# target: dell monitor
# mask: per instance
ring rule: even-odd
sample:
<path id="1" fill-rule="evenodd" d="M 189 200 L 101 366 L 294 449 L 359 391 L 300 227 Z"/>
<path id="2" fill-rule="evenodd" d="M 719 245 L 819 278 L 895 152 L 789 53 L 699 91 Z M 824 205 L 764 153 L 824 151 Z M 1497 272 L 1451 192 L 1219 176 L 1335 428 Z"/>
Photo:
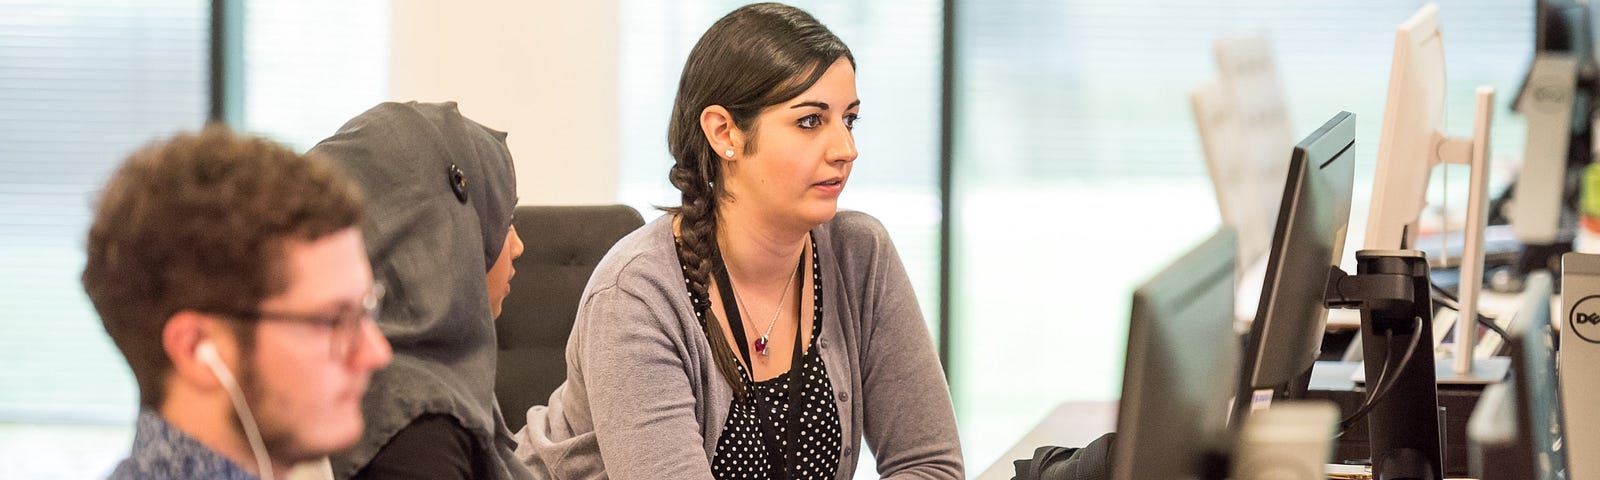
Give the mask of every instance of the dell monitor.
<path id="1" fill-rule="evenodd" d="M 1508 333 L 1507 345 L 1511 359 L 1512 373 L 1509 379 L 1486 390 L 1474 410 L 1468 425 L 1472 476 L 1484 480 L 1554 480 L 1566 477 L 1567 462 L 1562 440 L 1563 419 L 1558 394 L 1553 336 L 1550 329 L 1552 282 L 1548 272 L 1530 274 L 1523 294 L 1518 321 Z"/>
<path id="2" fill-rule="evenodd" d="M 1324 300 L 1330 273 L 1341 261 L 1352 196 L 1356 115 L 1341 111 L 1293 148 L 1283 189 L 1258 308 L 1243 350 L 1239 388 L 1235 397 L 1232 425 L 1240 425 L 1250 410 L 1263 407 L 1274 398 L 1302 398 L 1310 378 L 1310 370 L 1318 356 L 1328 313 Z"/>
<path id="3" fill-rule="evenodd" d="M 1379 144 L 1364 250 L 1389 250 L 1420 249 L 1416 243 L 1418 220 L 1422 211 L 1431 170 L 1442 163 L 1471 165 L 1464 247 L 1460 269 L 1460 318 L 1475 319 L 1483 275 L 1483 234 L 1486 221 L 1489 133 L 1493 89 L 1480 86 L 1477 94 L 1473 136 L 1469 138 L 1448 137 L 1442 130 L 1445 86 L 1444 53 L 1438 6 L 1430 3 L 1424 6 L 1397 28 L 1393 58 Z M 1464 375 L 1473 371 L 1470 353 L 1474 337 L 1472 328 L 1458 329 L 1456 372 Z"/>
<path id="4" fill-rule="evenodd" d="M 1223 478 L 1227 472 L 1225 463 L 1213 461 L 1229 446 L 1226 422 L 1231 382 L 1218 372 L 1234 371 L 1238 362 L 1233 323 L 1236 235 L 1225 227 L 1136 289 L 1133 295 L 1123 382 L 1117 425 L 1117 445 L 1113 453 L 1113 472 L 1117 480 L 1156 479 L 1177 480 Z"/>
<path id="5" fill-rule="evenodd" d="M 1591 162 L 1591 118 L 1596 90 L 1600 85 L 1600 71 L 1594 56 L 1591 16 L 1587 3 L 1570 0 L 1535 0 L 1534 56 L 1511 107 L 1525 117 L 1527 129 L 1522 168 L 1508 196 L 1514 199 L 1504 206 L 1517 239 L 1526 245 L 1518 262 L 1518 271 L 1523 274 L 1540 269 L 1559 270 L 1555 261 L 1560 254 L 1570 250 L 1575 228 L 1577 188 L 1582 168 Z"/>

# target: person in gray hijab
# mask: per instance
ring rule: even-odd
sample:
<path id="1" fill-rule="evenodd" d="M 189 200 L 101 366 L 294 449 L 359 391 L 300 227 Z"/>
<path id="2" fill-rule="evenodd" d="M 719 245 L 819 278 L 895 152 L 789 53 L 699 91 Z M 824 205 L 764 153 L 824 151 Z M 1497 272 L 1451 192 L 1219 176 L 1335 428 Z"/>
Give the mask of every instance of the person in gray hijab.
<path id="1" fill-rule="evenodd" d="M 362 407 L 368 423 L 360 443 L 330 460 L 337 478 L 463 478 L 520 479 L 532 476 L 513 456 L 514 444 L 495 399 L 496 342 L 494 320 L 509 289 L 512 259 L 521 254 L 522 245 L 510 223 L 516 200 L 514 171 L 504 134 L 463 117 L 454 103 L 383 103 L 355 117 L 308 153 L 332 159 L 362 186 L 367 199 L 367 220 L 363 228 L 375 278 L 387 287 L 380 327 L 394 348 L 394 363 L 374 374 Z"/>

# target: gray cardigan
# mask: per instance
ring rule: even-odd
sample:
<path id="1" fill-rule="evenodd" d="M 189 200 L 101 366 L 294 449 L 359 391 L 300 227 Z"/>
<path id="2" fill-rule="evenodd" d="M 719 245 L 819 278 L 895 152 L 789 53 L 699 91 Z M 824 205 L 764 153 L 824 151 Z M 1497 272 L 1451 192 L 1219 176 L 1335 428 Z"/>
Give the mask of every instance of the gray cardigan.
<path id="1" fill-rule="evenodd" d="M 517 433 L 517 457 L 539 477 L 557 479 L 712 479 L 710 465 L 734 396 L 715 365 L 710 348 L 691 307 L 673 237 L 671 216 L 664 216 L 623 238 L 601 261 L 586 288 L 566 350 L 568 379 L 552 395 L 548 406 L 535 406 L 527 412 L 527 426 Z M 852 479 L 864 435 L 884 478 L 961 479 L 964 472 L 950 396 L 935 350 L 904 268 L 884 227 L 875 219 L 863 213 L 843 211 L 813 231 L 821 264 L 824 318 L 822 335 L 818 342 L 837 399 L 843 440 L 837 479 Z"/>

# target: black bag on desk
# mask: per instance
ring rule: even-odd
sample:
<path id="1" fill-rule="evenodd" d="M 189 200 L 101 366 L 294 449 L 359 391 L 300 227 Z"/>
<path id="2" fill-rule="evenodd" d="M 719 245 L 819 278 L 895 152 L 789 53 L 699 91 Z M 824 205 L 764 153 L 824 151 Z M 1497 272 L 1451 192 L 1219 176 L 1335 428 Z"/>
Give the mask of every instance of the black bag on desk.
<path id="1" fill-rule="evenodd" d="M 1013 461 L 1016 473 L 1012 480 L 1108 480 L 1112 479 L 1113 449 L 1115 432 L 1105 434 L 1081 448 L 1073 448 L 1049 446 L 1036 448 L 1033 458 Z"/>

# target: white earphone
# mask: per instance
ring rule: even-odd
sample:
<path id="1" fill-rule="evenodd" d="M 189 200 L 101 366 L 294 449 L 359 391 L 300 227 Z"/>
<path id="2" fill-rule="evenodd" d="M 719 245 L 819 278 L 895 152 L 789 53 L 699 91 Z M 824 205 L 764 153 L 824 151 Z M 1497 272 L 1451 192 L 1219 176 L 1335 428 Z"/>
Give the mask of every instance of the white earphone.
<path id="1" fill-rule="evenodd" d="M 219 356 L 213 343 L 208 340 L 202 340 L 196 345 L 194 353 L 197 359 L 207 366 L 214 374 L 229 394 L 257 462 L 259 478 L 266 480 L 273 480 L 271 462 L 250 409 L 230 370 Z"/>

